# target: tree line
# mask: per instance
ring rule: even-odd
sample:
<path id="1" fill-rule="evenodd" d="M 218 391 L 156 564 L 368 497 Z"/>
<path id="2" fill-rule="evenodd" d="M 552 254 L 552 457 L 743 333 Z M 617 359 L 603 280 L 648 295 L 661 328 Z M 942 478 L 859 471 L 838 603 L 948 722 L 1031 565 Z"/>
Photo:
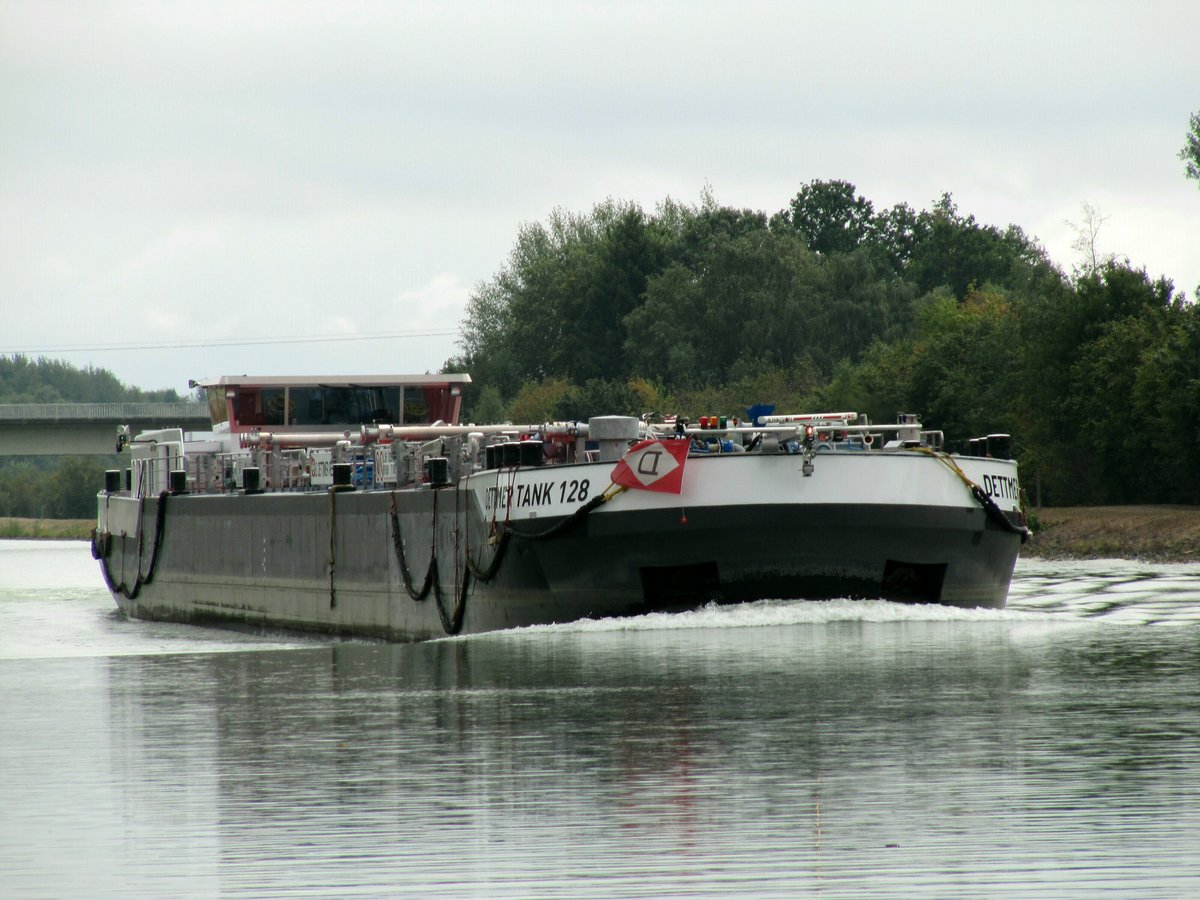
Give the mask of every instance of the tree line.
<path id="1" fill-rule="evenodd" d="M 612 413 L 740 414 L 751 404 L 768 401 L 785 410 L 854 409 L 884 423 L 901 411 L 918 413 L 953 443 L 989 433 L 1010 433 L 1030 498 L 1050 505 L 1200 502 L 1200 310 L 1165 277 L 1096 252 L 1098 215 L 1079 227 L 1079 247 L 1091 250 L 1068 273 L 1017 226 L 992 227 L 959 210 L 949 194 L 922 211 L 903 204 L 879 210 L 848 181 L 812 181 L 775 214 L 718 205 L 707 193 L 696 206 L 665 199 L 651 214 L 631 202 L 604 201 L 585 214 L 562 211 L 520 228 L 507 264 L 472 293 L 462 325 L 459 354 L 447 362 L 446 371 L 469 371 L 475 380 L 463 410 L 469 420 L 543 421 Z"/>
<path id="2" fill-rule="evenodd" d="M 585 214 L 556 210 L 546 221 L 522 225 L 506 265 L 471 293 L 456 354 L 443 371 L 473 373 L 463 410 L 467 422 L 578 420 L 599 414 L 740 415 L 750 405 L 767 401 L 786 411 L 853 409 L 884 423 L 900 412 L 916 412 L 960 449 L 970 436 L 1010 433 L 1027 490 L 1038 504 L 1200 503 L 1200 309 L 1167 278 L 1098 252 L 1099 213 L 1087 205 L 1075 247 L 1082 256 L 1068 273 L 1019 227 L 987 225 L 960 211 L 949 193 L 922 211 L 903 203 L 879 211 L 846 180 L 810 181 L 775 214 L 720 205 L 706 191 L 695 206 L 666 199 L 650 214 L 636 204 L 607 200 Z M 103 473 L 113 459 L 0 458 L 0 516 L 90 518 Z M 106 370 L 14 355 L 0 358 L 0 402 L 180 401 L 175 390 L 145 391 L 125 386 Z M 1200 117 L 1195 113 L 1181 153 L 1186 177 L 1200 182 Z"/>
<path id="3" fill-rule="evenodd" d="M 158 390 L 145 390 L 125 385 L 106 369 L 89 366 L 80 369 L 64 361 L 42 357 L 36 358 L 15 354 L 7 356 L 0 355 L 0 403 L 98 403 L 121 402 L 179 402 L 184 399 L 174 389 Z"/>

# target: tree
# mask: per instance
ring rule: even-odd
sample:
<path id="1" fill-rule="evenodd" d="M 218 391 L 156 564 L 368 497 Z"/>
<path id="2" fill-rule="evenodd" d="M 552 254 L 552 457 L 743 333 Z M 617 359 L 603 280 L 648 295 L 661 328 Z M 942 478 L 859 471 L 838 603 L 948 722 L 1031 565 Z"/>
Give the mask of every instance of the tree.
<path id="1" fill-rule="evenodd" d="M 649 221 L 640 208 L 628 207 L 604 226 L 598 245 L 575 309 L 574 345 L 560 367 L 563 374 L 580 384 L 595 379 L 609 380 L 622 378 L 628 371 L 624 350 L 627 334 L 623 319 L 640 304 L 648 279 L 661 270 L 666 256 L 666 236 L 658 234 L 653 222 Z"/>
<path id="2" fill-rule="evenodd" d="M 617 415 L 638 416 L 651 411 L 660 404 L 656 392 L 649 383 L 643 379 L 615 380 L 591 379 L 582 386 L 571 388 L 563 394 L 553 408 L 553 414 L 549 418 L 560 421 L 581 421 L 598 415 Z"/>
<path id="3" fill-rule="evenodd" d="M 594 378 L 614 379 L 627 373 L 625 317 L 641 303 L 647 280 L 663 268 L 677 237 L 634 205 L 610 200 L 596 205 L 588 216 L 556 210 L 547 222 L 522 225 L 507 265 L 470 295 L 460 341 L 461 356 L 451 361 L 453 367 L 467 369 L 511 398 L 526 383 L 562 376 L 580 384 Z"/>
<path id="4" fill-rule="evenodd" d="M 507 266 L 472 295 L 463 332 L 463 358 L 453 361 L 491 389 L 465 398 L 478 422 L 485 407 L 531 421 L 609 413 L 740 414 L 747 404 L 767 401 L 787 410 L 834 408 L 867 412 L 875 422 L 890 421 L 900 411 L 917 413 L 955 445 L 972 436 L 1009 431 L 1026 479 L 1052 504 L 1111 502 L 1200 502 L 1200 307 L 1174 295 L 1173 284 L 1100 251 L 1101 212 L 1085 203 L 1075 246 L 1082 258 L 1069 279 L 1018 226 L 989 226 L 958 210 L 949 194 L 919 213 L 903 203 L 878 213 L 851 183 L 813 181 L 776 216 L 719 206 L 707 192 L 698 207 L 666 200 L 649 216 L 634 206 L 607 201 L 583 216 L 556 211 L 547 222 L 522 227 Z M 1146 441 L 1151 435 L 1157 456 L 1146 465 Z"/>
<path id="5" fill-rule="evenodd" d="M 462 421 L 481 424 L 503 422 L 509 419 L 503 398 L 495 385 L 489 384 L 483 386 L 468 398 L 464 399 Z M 476 387 L 473 383 L 470 387 Z"/>
<path id="6" fill-rule="evenodd" d="M 812 312 L 807 333 L 813 346 L 807 352 L 824 372 L 829 373 L 839 359 L 857 359 L 874 340 L 890 341 L 902 337 L 910 331 L 916 294 L 912 286 L 895 276 L 872 249 L 864 246 L 850 253 L 833 255 L 822 261 L 823 290 L 821 299 Z"/>
<path id="7" fill-rule="evenodd" d="M 921 414 L 932 425 L 946 432 L 948 439 L 959 442 L 991 432 L 1012 433 L 1015 429 L 1012 400 L 1018 389 L 1020 357 L 1011 351 L 1017 344 L 1017 321 L 1014 309 L 1001 290 L 972 291 L 962 303 L 943 291 L 923 299 L 918 315 L 918 329 L 908 398 L 914 407 L 908 411 Z"/>
<path id="8" fill-rule="evenodd" d="M 1185 143 L 1179 154 L 1179 158 L 1184 161 L 1186 177 L 1195 180 L 1200 184 L 1200 112 L 1191 114 L 1189 121 L 1189 130 L 1186 136 Z"/>
<path id="9" fill-rule="evenodd" d="M 1087 450 L 1089 493 L 1094 502 L 1126 503 L 1137 502 L 1196 502 L 1200 497 L 1200 434 L 1193 412 L 1200 401 L 1200 335 L 1195 305 L 1174 303 L 1164 307 L 1149 306 L 1138 313 L 1110 321 L 1073 368 L 1071 392 L 1076 413 L 1079 444 Z"/>
<path id="10" fill-rule="evenodd" d="M 867 242 L 872 233 L 874 216 L 873 205 L 861 195 L 857 195 L 855 185 L 845 181 L 814 181 L 803 187 L 791 201 L 788 209 L 781 212 L 778 219 L 792 228 L 802 237 L 810 250 L 818 254 L 849 253 Z"/>
<path id="11" fill-rule="evenodd" d="M 44 471 L 25 459 L 7 460 L 0 468 L 0 517 L 40 518 L 44 516 L 46 503 L 41 489 L 45 475 Z"/>
<path id="12" fill-rule="evenodd" d="M 0 403 L 36 402 L 41 403 L 75 402 L 82 403 L 100 402 L 145 401 L 178 402 L 181 397 L 173 390 L 146 391 L 125 386 L 109 371 L 89 366 L 79 369 L 64 361 L 40 357 L 35 360 L 19 354 L 0 356 Z"/>
<path id="13" fill-rule="evenodd" d="M 896 274 L 903 273 L 911 260 L 917 246 L 928 235 L 929 227 L 927 220 L 905 203 L 901 203 L 877 215 L 873 223 L 872 247 Z"/>
<path id="14" fill-rule="evenodd" d="M 1115 502 L 1113 479 L 1129 481 L 1128 470 L 1117 476 L 1112 461 L 1123 459 L 1124 450 L 1114 442 L 1120 432 L 1138 431 L 1129 404 L 1135 369 L 1141 365 L 1142 350 L 1153 342 L 1141 321 L 1161 315 L 1173 305 L 1171 282 L 1164 279 L 1151 280 L 1146 273 L 1125 263 L 1108 262 L 1070 286 L 1047 294 L 1023 298 L 1019 305 L 1019 335 L 1016 342 L 1022 361 L 1017 427 L 1032 456 L 1029 471 L 1041 472 L 1048 501 L 1055 504 Z"/>
<path id="15" fill-rule="evenodd" d="M 739 362 L 766 368 L 788 367 L 820 344 L 818 328 L 824 289 L 819 265 L 795 233 L 759 229 L 734 232 L 718 230 L 709 235 L 707 252 L 691 266 L 676 262 L 648 282 L 643 303 L 624 320 L 629 337 L 625 348 L 635 374 L 658 380 L 675 389 L 725 384 Z"/>
<path id="16" fill-rule="evenodd" d="M 557 408 L 571 391 L 571 386 L 566 380 L 559 378 L 548 378 L 540 382 L 527 383 L 518 392 L 509 407 L 509 415 L 514 423 L 523 424 L 541 422 L 555 419 Z"/>
<path id="17" fill-rule="evenodd" d="M 872 423 L 894 422 L 897 413 L 914 410 L 911 398 L 912 373 L 916 358 L 916 348 L 910 340 L 900 340 L 888 343 L 876 339 L 865 351 L 857 364 L 845 359 L 839 362 L 829 383 L 821 390 L 818 405 L 823 409 L 866 413 Z"/>
<path id="18" fill-rule="evenodd" d="M 773 404 L 778 412 L 795 412 L 813 410 L 819 403 L 819 391 L 825 378 L 807 358 L 801 358 L 786 368 L 744 363 L 735 367 L 726 383 L 676 391 L 662 400 L 658 409 L 679 414 L 694 421 L 701 415 L 725 415 L 731 417 L 741 417 L 747 414 L 749 407 L 759 403 Z"/>
<path id="19" fill-rule="evenodd" d="M 1080 204 L 1083 216 L 1078 224 L 1069 220 L 1064 223 L 1077 234 L 1070 247 L 1079 255 L 1083 262 L 1082 275 L 1095 275 L 1102 264 L 1111 263 L 1115 258 L 1114 254 L 1100 254 L 1098 248 L 1098 237 L 1100 229 L 1109 217 L 1102 215 L 1099 209 L 1085 201 Z"/>
<path id="20" fill-rule="evenodd" d="M 69 457 L 64 459 L 59 467 L 48 478 L 43 487 L 46 500 L 46 516 L 52 518 L 84 519 L 96 516 L 96 494 L 103 484 L 105 465 L 95 457 Z"/>
<path id="21" fill-rule="evenodd" d="M 981 288 L 989 284 L 1010 289 L 1027 289 L 1055 281 L 1061 277 L 1040 246 L 1026 236 L 1018 226 L 1010 225 L 1003 229 L 978 223 L 973 215 L 961 216 L 950 194 L 944 194 L 932 210 L 919 214 L 919 233 L 904 273 L 905 279 L 913 283 L 920 296 L 945 286 L 961 301 L 973 286 Z"/>

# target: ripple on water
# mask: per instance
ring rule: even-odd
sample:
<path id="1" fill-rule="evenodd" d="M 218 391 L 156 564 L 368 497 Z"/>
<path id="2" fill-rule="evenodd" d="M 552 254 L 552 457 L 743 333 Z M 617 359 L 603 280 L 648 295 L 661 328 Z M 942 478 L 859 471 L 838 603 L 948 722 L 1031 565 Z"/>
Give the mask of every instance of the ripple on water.
<path id="1" fill-rule="evenodd" d="M 1200 564 L 1154 565 L 1131 561 L 1113 560 L 1053 562 L 1038 560 L 1020 560 L 1010 593 L 1008 608 L 1012 610 L 1034 609 L 1114 624 L 1141 625 L 1190 624 L 1200 620 Z"/>
<path id="2" fill-rule="evenodd" d="M 349 644 L 129 621 L 115 613 L 88 560 L 87 582 L 63 582 L 0 592 L 0 651 L 0 688 L 0 864 L 6 896 L 408 895 L 438 897 L 819 896 L 1200 896 L 1200 640 L 1200 569 L 1107 561 L 1064 565 L 1022 560 L 1006 610 L 966 610 L 857 601 L 763 603 L 559 625 L 413 645 Z"/>

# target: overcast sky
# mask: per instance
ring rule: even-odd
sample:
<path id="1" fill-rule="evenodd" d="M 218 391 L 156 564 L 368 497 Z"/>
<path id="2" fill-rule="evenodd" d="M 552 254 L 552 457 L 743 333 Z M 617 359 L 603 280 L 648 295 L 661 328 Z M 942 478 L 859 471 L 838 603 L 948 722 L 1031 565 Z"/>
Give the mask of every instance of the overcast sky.
<path id="1" fill-rule="evenodd" d="M 1009 2 L 554 3 L 22 2 L 0 0 L 0 353 L 24 352 L 104 367 L 132 386 L 186 390 L 187 379 L 228 374 L 359 374 L 433 371 L 450 356 L 470 290 L 504 265 L 521 223 L 544 219 L 555 207 L 584 212 L 606 197 L 637 201 L 649 212 L 665 197 L 696 203 L 707 183 L 720 204 L 776 212 L 810 179 L 845 179 L 880 209 L 901 201 L 926 209 L 945 191 L 983 224 L 1018 224 L 1068 270 L 1077 257 L 1070 247 L 1084 201 L 1106 216 L 1098 244 L 1194 296 L 1200 280 L 1200 190 L 1178 159 L 1192 111 L 1200 111 L 1200 2 Z"/>

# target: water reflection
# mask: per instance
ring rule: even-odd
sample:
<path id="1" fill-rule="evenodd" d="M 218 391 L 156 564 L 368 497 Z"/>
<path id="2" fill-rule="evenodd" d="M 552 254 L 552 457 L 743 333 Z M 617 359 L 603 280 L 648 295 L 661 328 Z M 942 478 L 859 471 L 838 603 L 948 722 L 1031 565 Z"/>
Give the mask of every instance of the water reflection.
<path id="1" fill-rule="evenodd" d="M 319 884 L 330 890 L 382 890 L 401 883 L 416 892 L 509 895 L 688 893 L 854 892 L 875 887 L 944 891 L 983 870 L 997 889 L 1027 890 L 1103 875 L 1103 883 L 1139 882 L 1150 874 L 1127 855 L 1152 838 L 1158 884 L 1188 877 L 1186 846 L 1197 837 L 1197 648 L 1171 631 L 1151 646 L 1122 633 L 1065 635 L 1055 628 L 952 622 L 846 623 L 788 628 L 503 635 L 416 646 L 341 645 L 304 651 L 126 659 L 111 668 L 112 732 L 122 736 L 120 779 L 136 788 L 138 815 L 157 821 L 195 817 L 216 840 L 220 890 L 257 894 Z"/>
<path id="2" fill-rule="evenodd" d="M 864 603 L 768 603 L 622 621 L 579 623 L 416 645 L 348 644 L 155 625 L 115 618 L 102 592 L 65 601 L 52 585 L 1 598 L 0 653 L 0 875 L 10 896 L 365 895 L 530 897 L 725 896 L 1195 896 L 1200 890 L 1200 684 L 1200 568 L 1022 563 L 1009 611 L 970 611 Z"/>

